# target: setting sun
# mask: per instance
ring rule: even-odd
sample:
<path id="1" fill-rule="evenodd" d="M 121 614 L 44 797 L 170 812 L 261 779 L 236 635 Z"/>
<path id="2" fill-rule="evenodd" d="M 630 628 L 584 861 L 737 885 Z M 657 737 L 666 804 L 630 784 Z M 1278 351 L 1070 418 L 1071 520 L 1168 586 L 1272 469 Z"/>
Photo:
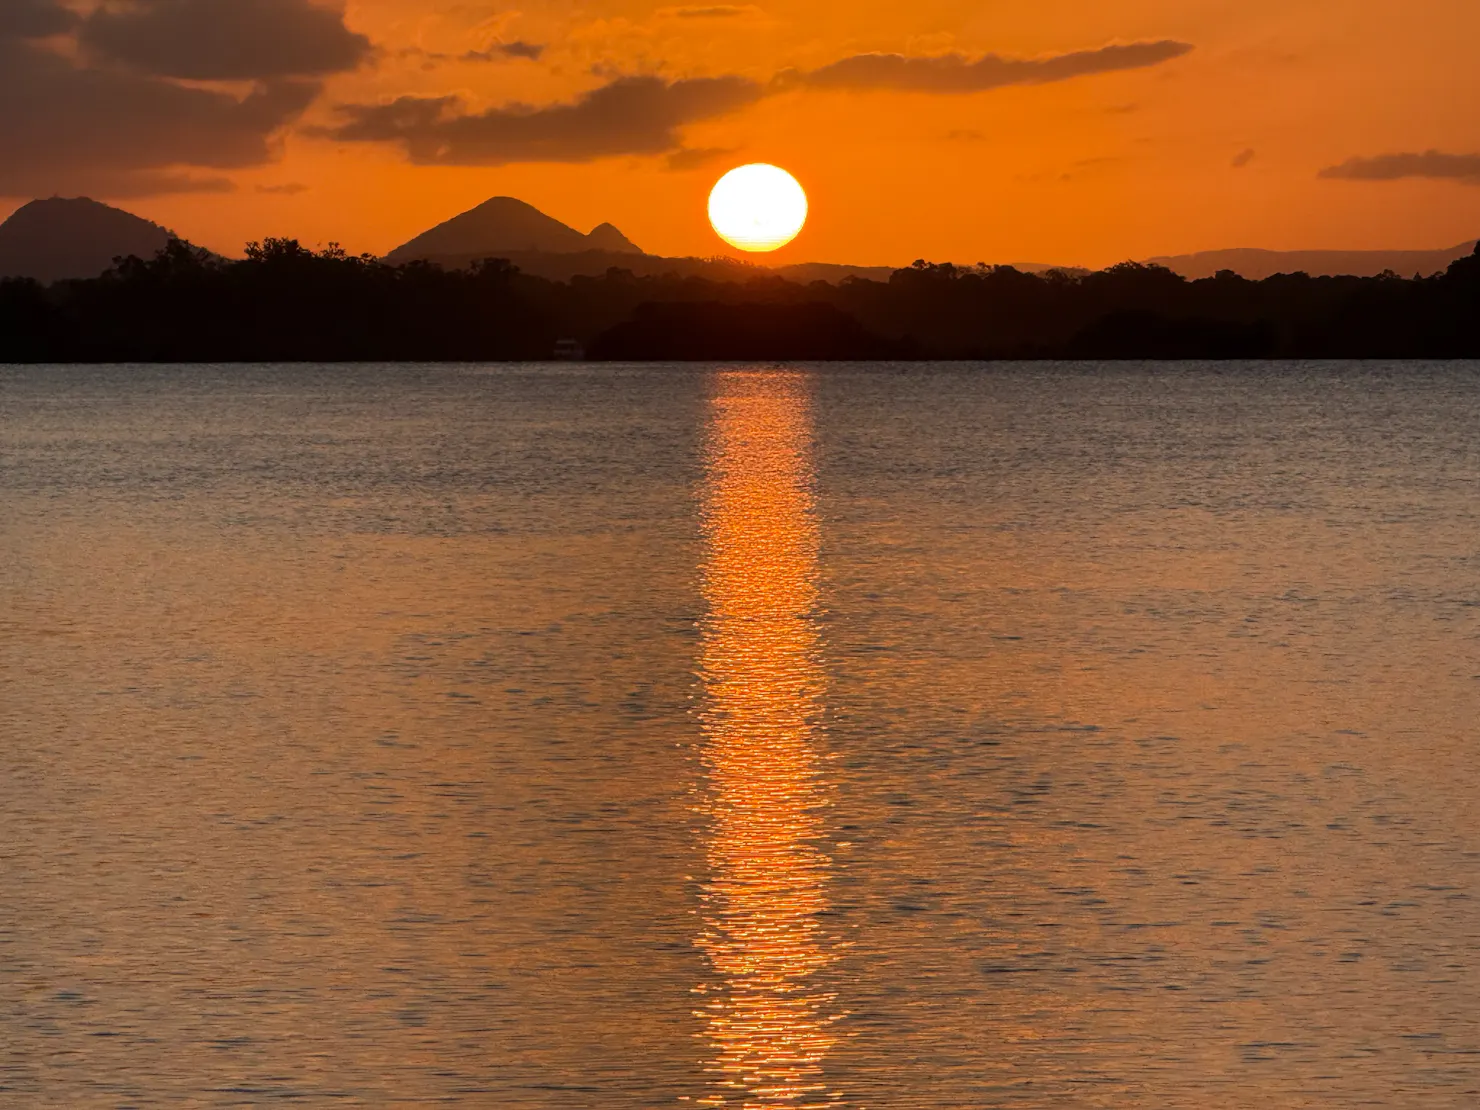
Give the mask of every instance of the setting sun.
<path id="1" fill-rule="evenodd" d="M 732 169 L 718 180 L 710 195 L 708 205 L 709 219 L 716 233 L 730 245 L 747 252 L 764 252 L 776 250 L 794 239 L 805 223 L 808 209 L 807 198 L 801 186 L 790 173 L 774 165 L 754 163 Z"/>

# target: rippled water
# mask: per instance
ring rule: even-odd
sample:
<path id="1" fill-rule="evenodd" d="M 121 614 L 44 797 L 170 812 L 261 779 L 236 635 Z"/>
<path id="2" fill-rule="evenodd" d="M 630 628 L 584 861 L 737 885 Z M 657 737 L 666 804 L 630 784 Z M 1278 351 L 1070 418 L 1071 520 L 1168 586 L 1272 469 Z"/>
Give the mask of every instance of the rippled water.
<path id="1" fill-rule="evenodd" d="M 785 1107 L 1471 1107 L 1480 1103 L 1480 769 L 1480 365 L 1103 366 L 0 368 L 0 1105 L 24 1107 L 443 1105 L 510 1108 Z"/>

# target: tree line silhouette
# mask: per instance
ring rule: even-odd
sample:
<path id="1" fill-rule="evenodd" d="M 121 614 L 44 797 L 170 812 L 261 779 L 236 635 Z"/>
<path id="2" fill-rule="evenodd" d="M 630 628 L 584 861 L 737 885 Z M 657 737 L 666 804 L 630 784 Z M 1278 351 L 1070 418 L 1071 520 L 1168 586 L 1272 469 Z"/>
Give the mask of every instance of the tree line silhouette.
<path id="1" fill-rule="evenodd" d="M 550 358 L 559 339 L 577 339 L 595 359 L 1437 358 L 1480 357 L 1480 249 L 1433 277 L 1314 277 L 1294 273 L 1252 282 L 1227 271 L 1191 282 L 1164 268 L 1127 262 L 1090 275 L 918 262 L 882 282 L 857 279 L 804 285 L 769 276 L 738 283 L 679 276 L 639 277 L 620 269 L 559 282 L 524 274 L 506 261 L 491 259 L 461 271 L 420 263 L 391 265 L 332 246 L 313 252 L 291 238 L 249 243 L 244 260 L 227 261 L 174 240 L 153 259 L 124 258 L 100 278 L 44 286 L 25 279 L 0 280 L 0 361 L 169 361 L 532 360 Z"/>

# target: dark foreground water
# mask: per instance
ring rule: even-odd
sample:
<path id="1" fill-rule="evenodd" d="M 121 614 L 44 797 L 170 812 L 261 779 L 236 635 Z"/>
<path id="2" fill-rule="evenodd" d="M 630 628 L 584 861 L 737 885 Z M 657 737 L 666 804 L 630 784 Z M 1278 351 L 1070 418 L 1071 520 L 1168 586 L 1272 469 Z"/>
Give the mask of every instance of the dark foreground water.
<path id="1" fill-rule="evenodd" d="M 1480 1098 L 1480 365 L 1146 366 L 0 368 L 0 1105 L 7 1107 L 452 1106 L 550 1110 L 829 1105 L 878 1108 L 1472 1108 Z"/>

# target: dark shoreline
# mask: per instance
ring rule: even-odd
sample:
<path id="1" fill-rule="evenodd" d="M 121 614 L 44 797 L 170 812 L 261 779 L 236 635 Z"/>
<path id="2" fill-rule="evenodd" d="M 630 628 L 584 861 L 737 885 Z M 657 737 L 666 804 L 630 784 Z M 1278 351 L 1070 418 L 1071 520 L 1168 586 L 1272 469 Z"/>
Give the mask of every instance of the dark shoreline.
<path id="1" fill-rule="evenodd" d="M 919 262 L 882 282 L 852 279 L 803 285 L 773 277 L 735 283 L 672 275 L 644 278 L 614 267 L 601 277 L 555 281 L 523 273 L 505 260 L 489 260 L 464 271 L 421 263 L 393 266 L 336 250 L 314 253 L 287 239 L 251 245 L 246 261 L 228 262 L 176 242 L 152 260 L 124 259 L 100 278 L 43 286 L 31 280 L 0 280 L 0 363 L 544 361 L 557 351 L 588 361 L 916 361 L 1415 359 L 1480 357 L 1480 250 L 1431 278 L 1279 276 L 1251 282 L 1229 272 L 1191 282 L 1164 268 L 1127 262 L 1093 274 L 1027 274 L 1008 267 L 959 267 Z"/>

